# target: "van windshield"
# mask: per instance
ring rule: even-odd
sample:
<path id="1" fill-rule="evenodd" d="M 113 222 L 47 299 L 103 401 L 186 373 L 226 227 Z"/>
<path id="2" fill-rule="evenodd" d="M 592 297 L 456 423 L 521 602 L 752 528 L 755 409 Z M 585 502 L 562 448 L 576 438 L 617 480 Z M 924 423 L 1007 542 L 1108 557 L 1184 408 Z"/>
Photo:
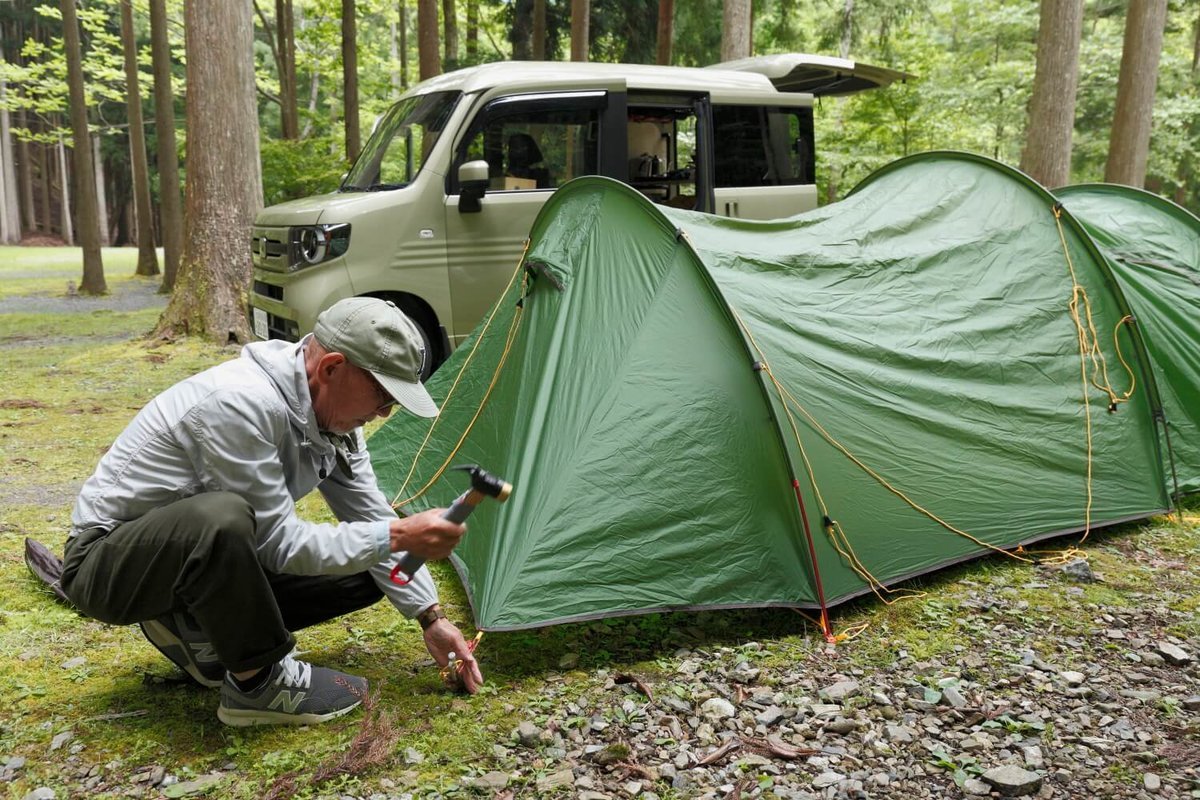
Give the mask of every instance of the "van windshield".
<path id="1" fill-rule="evenodd" d="M 341 186 L 340 191 L 380 191 L 403 188 L 415 178 L 442 132 L 461 94 L 457 92 L 437 92 L 403 99 L 393 106 L 376 128 Z"/>

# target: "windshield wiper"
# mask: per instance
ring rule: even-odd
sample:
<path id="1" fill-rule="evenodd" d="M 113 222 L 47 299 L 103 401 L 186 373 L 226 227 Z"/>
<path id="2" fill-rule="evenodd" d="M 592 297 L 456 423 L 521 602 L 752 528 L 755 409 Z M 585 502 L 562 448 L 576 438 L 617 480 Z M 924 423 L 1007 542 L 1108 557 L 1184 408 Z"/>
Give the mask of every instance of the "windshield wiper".
<path id="1" fill-rule="evenodd" d="M 375 183 L 366 188 L 365 190 L 370 192 L 392 190 L 403 188 L 409 184 L 405 183 Z"/>

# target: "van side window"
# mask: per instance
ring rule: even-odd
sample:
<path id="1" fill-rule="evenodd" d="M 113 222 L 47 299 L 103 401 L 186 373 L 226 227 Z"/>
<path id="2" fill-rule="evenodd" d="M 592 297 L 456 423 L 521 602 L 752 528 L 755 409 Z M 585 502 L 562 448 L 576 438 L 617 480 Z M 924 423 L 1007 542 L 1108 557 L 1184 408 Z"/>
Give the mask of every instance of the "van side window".
<path id="1" fill-rule="evenodd" d="M 554 188 L 575 177 L 598 172 L 599 141 L 598 134 L 600 108 L 542 108 L 512 113 L 489 115 L 460 146 L 456 163 L 480 159 L 487 160 L 489 167 L 490 191 L 519 191 Z"/>
<path id="2" fill-rule="evenodd" d="M 627 182 L 654 202 L 679 208 L 692 209 L 697 207 L 697 129 L 699 124 L 695 108 L 690 101 L 658 101 L 630 102 L 627 119 L 628 165 Z"/>
<path id="3" fill-rule="evenodd" d="M 814 182 L 814 166 L 812 108 L 716 105 L 713 109 L 714 150 L 714 183 L 717 188 L 808 184 Z"/>

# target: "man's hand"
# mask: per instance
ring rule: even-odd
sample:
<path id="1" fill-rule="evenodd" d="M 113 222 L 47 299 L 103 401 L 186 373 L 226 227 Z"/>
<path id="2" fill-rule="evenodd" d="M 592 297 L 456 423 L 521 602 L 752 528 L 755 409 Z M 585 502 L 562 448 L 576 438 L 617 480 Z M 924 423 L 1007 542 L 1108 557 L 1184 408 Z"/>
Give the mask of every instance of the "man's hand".
<path id="1" fill-rule="evenodd" d="M 411 516 L 392 520 L 389 529 L 391 552 L 406 551 L 426 560 L 444 559 L 449 556 L 467 530 L 465 526 L 445 519 L 441 516 L 445 509 L 431 509 Z"/>
<path id="2" fill-rule="evenodd" d="M 457 660 L 463 662 L 456 673 L 467 693 L 475 694 L 484 681 L 477 662 L 458 628 L 446 619 L 438 619 L 422 633 L 428 650 L 440 667 L 447 667 L 449 660 L 448 653 L 453 652 Z"/>

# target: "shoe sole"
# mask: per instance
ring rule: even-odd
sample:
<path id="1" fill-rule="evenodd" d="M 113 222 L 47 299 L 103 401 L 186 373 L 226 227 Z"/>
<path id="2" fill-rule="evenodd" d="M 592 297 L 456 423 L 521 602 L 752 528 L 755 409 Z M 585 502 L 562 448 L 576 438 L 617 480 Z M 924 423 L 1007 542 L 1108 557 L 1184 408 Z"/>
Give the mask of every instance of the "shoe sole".
<path id="1" fill-rule="evenodd" d="M 218 707 L 217 715 L 220 721 L 229 726 L 242 727 L 261 725 L 298 725 L 319 724 L 347 714 L 362 704 L 357 702 L 345 708 L 324 714 L 295 714 L 255 709 L 230 709 L 223 706 Z"/>
<path id="2" fill-rule="evenodd" d="M 167 628 L 156 620 L 149 620 L 139 624 L 146 638 L 162 655 L 175 664 L 197 683 L 207 688 L 218 688 L 222 686 L 224 669 L 221 678 L 210 678 L 204 675 L 195 663 L 181 664 L 165 650 L 158 642 L 165 642 L 166 646 L 176 647 L 187 653 L 188 649 L 186 643 Z"/>

